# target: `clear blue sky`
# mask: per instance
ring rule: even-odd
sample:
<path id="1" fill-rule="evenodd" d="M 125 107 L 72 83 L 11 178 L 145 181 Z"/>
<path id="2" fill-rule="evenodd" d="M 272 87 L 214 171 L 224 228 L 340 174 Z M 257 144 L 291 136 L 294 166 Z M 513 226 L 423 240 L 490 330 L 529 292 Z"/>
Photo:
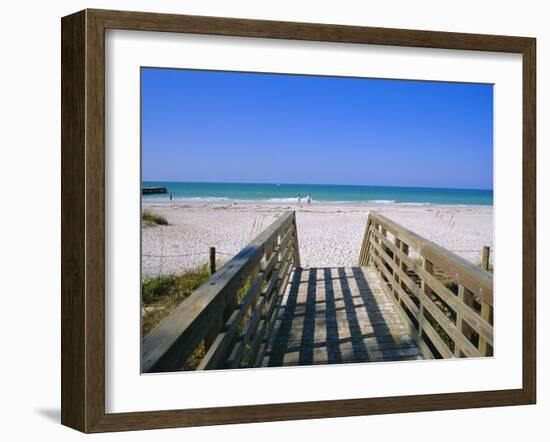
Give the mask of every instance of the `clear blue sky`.
<path id="1" fill-rule="evenodd" d="M 349 184 L 493 189 L 493 87 L 489 85 L 285 75 L 142 68 L 142 179 L 146 181 L 172 181 Z"/>

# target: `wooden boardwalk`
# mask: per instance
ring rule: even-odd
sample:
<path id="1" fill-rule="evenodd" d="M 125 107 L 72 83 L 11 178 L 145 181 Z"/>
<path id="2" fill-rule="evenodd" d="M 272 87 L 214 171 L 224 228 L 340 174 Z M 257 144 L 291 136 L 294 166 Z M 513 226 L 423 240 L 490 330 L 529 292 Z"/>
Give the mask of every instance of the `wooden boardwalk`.
<path id="1" fill-rule="evenodd" d="M 275 366 L 304 365 L 424 359 L 422 354 L 411 334 L 407 324 L 396 310 L 394 302 L 380 286 L 380 278 L 373 267 L 334 267 L 330 268 L 296 268 L 291 275 L 281 306 L 272 338 L 263 361 L 263 366 Z"/>
<path id="2" fill-rule="evenodd" d="M 156 372 L 305 365 L 395 361 L 438 358 L 484 357 L 493 355 L 493 285 L 492 274 L 375 212 L 369 214 L 356 267 L 301 268 L 295 212 L 288 212 L 277 219 L 180 304 L 142 340 L 142 372 Z"/>

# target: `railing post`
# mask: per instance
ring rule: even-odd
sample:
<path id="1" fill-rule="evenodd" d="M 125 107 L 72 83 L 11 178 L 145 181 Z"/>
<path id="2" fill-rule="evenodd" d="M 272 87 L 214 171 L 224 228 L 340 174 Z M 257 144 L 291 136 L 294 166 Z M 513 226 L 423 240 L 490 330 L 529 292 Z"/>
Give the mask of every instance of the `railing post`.
<path id="1" fill-rule="evenodd" d="M 485 271 L 489 271 L 489 263 L 490 247 L 488 246 L 484 246 L 482 252 L 482 267 Z"/>
<path id="2" fill-rule="evenodd" d="M 400 300 L 399 288 L 401 284 L 401 280 L 398 273 L 394 270 L 396 268 L 400 268 L 401 263 L 397 252 L 393 254 L 393 260 L 395 264 L 395 268 L 392 267 L 393 277 L 395 281 L 395 285 L 393 288 L 394 296 L 399 302 Z M 394 243 L 397 251 L 401 251 L 401 241 L 398 237 L 394 237 Z"/>
<path id="3" fill-rule="evenodd" d="M 492 306 L 482 300 L 481 305 L 481 317 L 492 325 L 493 320 L 492 315 Z M 479 343 L 478 347 L 479 351 L 482 356 L 492 356 L 492 348 L 484 338 L 480 336 L 479 339 Z"/>
<path id="4" fill-rule="evenodd" d="M 205 352 L 211 347 L 218 335 L 222 327 L 223 323 L 222 317 L 221 316 L 213 320 L 213 324 L 209 330 L 206 334 L 204 338 L 204 342 Z"/>
<path id="5" fill-rule="evenodd" d="M 418 335 L 422 340 L 422 334 L 423 332 L 422 327 L 422 323 L 424 319 L 424 305 L 421 301 L 419 308 L 418 317 L 417 319 L 418 323 Z M 433 274 L 433 264 L 428 260 L 421 255 L 421 264 L 423 269 L 430 274 Z M 429 297 L 430 293 L 429 294 L 430 289 L 427 285 L 423 277 L 421 280 L 421 289 L 424 294 Z"/>
<path id="6" fill-rule="evenodd" d="M 301 267 L 301 261 L 300 257 L 299 246 L 297 230 L 297 225 L 295 212 L 293 216 L 292 227 L 291 225 L 292 230 L 292 234 L 293 238 L 292 242 L 294 261 L 294 266 L 297 267 Z"/>
<path id="7" fill-rule="evenodd" d="M 473 294 L 467 289 L 462 285 L 458 285 L 458 297 L 460 301 L 466 305 L 471 308 L 473 305 Z M 459 311 L 457 311 L 456 326 L 459 331 L 469 340 L 471 339 L 472 329 L 463 319 Z M 462 354 L 460 346 L 455 343 L 455 347 L 454 352 L 455 357 L 460 358 Z"/>
<path id="8" fill-rule="evenodd" d="M 399 238 L 395 237 L 394 239 L 394 243 L 398 251 L 401 251 L 401 241 Z M 399 266 L 400 268 L 401 262 L 398 253 L 395 253 L 394 256 L 394 260 L 398 268 Z"/>
<path id="9" fill-rule="evenodd" d="M 361 246 L 359 259 L 358 264 L 360 266 L 368 266 L 370 256 L 370 241 L 369 236 L 370 236 L 371 216 L 373 216 L 369 214 L 366 225 Z"/>
<path id="10" fill-rule="evenodd" d="M 209 262 L 210 274 L 213 275 L 216 271 L 216 248 L 214 247 L 210 247 L 209 250 Z"/>
<path id="11" fill-rule="evenodd" d="M 408 244 L 407 244 L 401 240 L 401 250 L 404 254 L 408 256 L 409 254 L 409 248 Z M 403 271 L 406 272 L 408 269 L 405 262 L 401 262 L 401 266 L 400 266 Z"/>

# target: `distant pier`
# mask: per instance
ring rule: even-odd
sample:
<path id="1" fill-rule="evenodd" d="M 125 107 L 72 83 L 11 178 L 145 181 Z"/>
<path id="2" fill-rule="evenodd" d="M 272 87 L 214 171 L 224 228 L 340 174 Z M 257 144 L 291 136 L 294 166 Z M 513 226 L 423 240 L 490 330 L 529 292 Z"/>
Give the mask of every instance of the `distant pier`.
<path id="1" fill-rule="evenodd" d="M 143 187 L 142 190 L 142 195 L 151 194 L 165 194 L 167 193 L 167 189 L 164 187 Z"/>

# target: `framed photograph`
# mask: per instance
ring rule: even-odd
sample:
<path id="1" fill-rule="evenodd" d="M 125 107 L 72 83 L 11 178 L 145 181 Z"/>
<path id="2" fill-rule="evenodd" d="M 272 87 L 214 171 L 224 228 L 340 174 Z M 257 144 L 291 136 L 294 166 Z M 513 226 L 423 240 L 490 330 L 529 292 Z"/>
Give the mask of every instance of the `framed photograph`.
<path id="1" fill-rule="evenodd" d="M 62 18 L 62 423 L 84 432 L 97 432 L 530 404 L 536 401 L 535 291 L 536 276 L 535 38 L 98 10 L 87 10 Z"/>

